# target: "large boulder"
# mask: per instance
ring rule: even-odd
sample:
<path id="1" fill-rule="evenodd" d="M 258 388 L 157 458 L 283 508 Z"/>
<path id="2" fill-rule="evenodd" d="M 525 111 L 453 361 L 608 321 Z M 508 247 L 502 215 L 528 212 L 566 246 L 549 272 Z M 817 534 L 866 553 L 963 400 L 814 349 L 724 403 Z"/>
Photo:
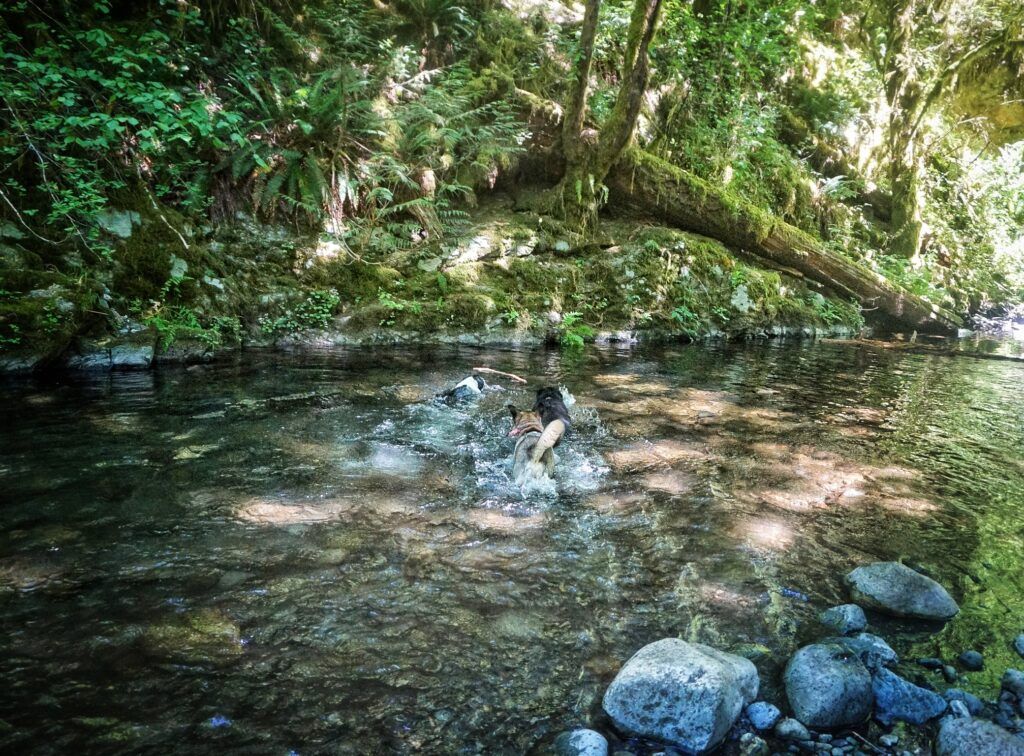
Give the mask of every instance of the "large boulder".
<path id="1" fill-rule="evenodd" d="M 947 620 L 958 614 L 959 606 L 944 588 L 933 580 L 897 562 L 879 562 L 854 569 L 845 578 L 855 600 L 866 607 L 895 616 L 928 620 Z"/>
<path id="2" fill-rule="evenodd" d="M 935 752 L 937 756 L 1024 756 L 1024 740 L 985 720 L 973 718 L 950 718 L 943 721 L 936 743 Z"/>
<path id="3" fill-rule="evenodd" d="M 757 670 L 749 660 L 703 645 L 668 637 L 643 647 L 625 664 L 607 690 L 603 700 L 603 708 L 619 729 L 627 733 L 659 740 L 689 751 L 700 752 L 713 748 L 723 740 L 745 706 L 756 698 L 759 686 Z"/>
<path id="4" fill-rule="evenodd" d="M 787 665 L 784 676 L 787 697 L 796 718 L 809 727 L 826 729 L 854 725 L 864 721 L 871 713 L 873 697 L 871 675 L 857 656 L 844 646 L 837 643 L 821 643 L 804 647 L 795 653 Z"/>
<path id="5" fill-rule="evenodd" d="M 947 707 L 947 701 L 938 694 L 913 684 L 884 668 L 880 668 L 875 673 L 872 684 L 875 701 L 875 716 L 883 724 L 887 726 L 898 720 L 920 725 L 944 713 Z"/>

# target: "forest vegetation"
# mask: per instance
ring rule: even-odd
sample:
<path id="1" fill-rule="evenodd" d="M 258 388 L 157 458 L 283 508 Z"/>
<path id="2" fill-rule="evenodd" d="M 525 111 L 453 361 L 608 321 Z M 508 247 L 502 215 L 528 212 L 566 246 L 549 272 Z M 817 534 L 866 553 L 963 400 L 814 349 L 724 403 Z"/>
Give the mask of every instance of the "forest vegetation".
<path id="1" fill-rule="evenodd" d="M 79 339 L 143 331 L 167 343 L 188 338 L 210 347 L 329 326 L 340 315 L 373 329 L 481 331 L 498 324 L 553 336 L 577 344 L 603 326 L 659 329 L 664 335 L 747 334 L 772 324 L 857 326 L 878 311 L 897 327 L 948 330 L 1021 302 L 1024 287 L 1024 10 L 1016 0 L 589 0 L 582 4 L 539 0 L 146 0 L 13 0 L 0 11 L 0 215 L 0 350 L 46 362 L 64 353 Z M 529 247 L 498 266 L 455 265 L 490 221 L 505 248 Z"/>

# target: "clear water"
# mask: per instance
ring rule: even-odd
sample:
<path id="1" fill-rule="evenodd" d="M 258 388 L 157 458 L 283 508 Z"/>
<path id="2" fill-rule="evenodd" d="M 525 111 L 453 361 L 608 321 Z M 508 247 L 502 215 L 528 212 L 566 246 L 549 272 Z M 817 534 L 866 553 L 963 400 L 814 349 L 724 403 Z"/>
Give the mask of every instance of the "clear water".
<path id="1" fill-rule="evenodd" d="M 0 746 L 5 752 L 520 753 L 565 727 L 602 723 L 599 697 L 621 664 L 644 643 L 673 635 L 755 653 L 767 697 L 777 697 L 779 667 L 798 643 L 822 634 L 813 618 L 821 608 L 846 599 L 841 575 L 861 562 L 902 557 L 949 585 L 964 610 L 943 632 L 895 623 L 875 625 L 903 653 L 950 653 L 971 645 L 985 650 L 990 663 L 966 684 L 984 694 L 1012 658 L 1008 641 L 1024 628 L 1024 364 L 897 353 L 855 344 L 820 344 L 663 349 L 655 352 L 369 351 L 303 356 L 249 354 L 229 364 L 142 374 L 99 375 L 3 384 L 5 418 L 0 451 Z M 574 433 L 561 446 L 556 485 L 524 495 L 509 483 L 506 403 L 531 404 L 530 393 L 511 384 L 459 409 L 434 405 L 431 395 L 464 377 L 474 364 L 512 371 L 538 384 L 563 384 L 576 399 Z"/>

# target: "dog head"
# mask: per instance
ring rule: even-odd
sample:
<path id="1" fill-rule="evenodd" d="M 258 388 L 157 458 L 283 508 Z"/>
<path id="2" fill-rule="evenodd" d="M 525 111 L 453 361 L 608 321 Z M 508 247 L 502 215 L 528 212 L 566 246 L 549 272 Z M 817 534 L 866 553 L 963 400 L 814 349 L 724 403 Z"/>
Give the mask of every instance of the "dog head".
<path id="1" fill-rule="evenodd" d="M 552 386 L 548 386 L 537 389 L 536 396 L 536 403 L 540 404 L 545 401 L 550 401 L 552 400 L 562 402 L 563 398 L 561 391 L 556 387 Z"/>
<path id="2" fill-rule="evenodd" d="M 543 432 L 543 425 L 539 413 L 532 411 L 522 411 L 518 409 L 513 405 L 509 404 L 507 407 L 510 413 L 513 425 L 507 436 L 518 437 L 525 433 L 534 432 Z"/>

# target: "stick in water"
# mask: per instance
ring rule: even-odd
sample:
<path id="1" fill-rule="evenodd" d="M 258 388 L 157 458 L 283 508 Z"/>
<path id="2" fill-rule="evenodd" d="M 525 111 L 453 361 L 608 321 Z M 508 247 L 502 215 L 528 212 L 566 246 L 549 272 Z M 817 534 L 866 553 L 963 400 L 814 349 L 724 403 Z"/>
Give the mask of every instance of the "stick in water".
<path id="1" fill-rule="evenodd" d="M 477 372 L 500 375 L 501 376 L 507 377 L 515 381 L 526 385 L 528 381 L 517 375 L 505 372 L 484 367 L 475 367 L 472 371 Z"/>

